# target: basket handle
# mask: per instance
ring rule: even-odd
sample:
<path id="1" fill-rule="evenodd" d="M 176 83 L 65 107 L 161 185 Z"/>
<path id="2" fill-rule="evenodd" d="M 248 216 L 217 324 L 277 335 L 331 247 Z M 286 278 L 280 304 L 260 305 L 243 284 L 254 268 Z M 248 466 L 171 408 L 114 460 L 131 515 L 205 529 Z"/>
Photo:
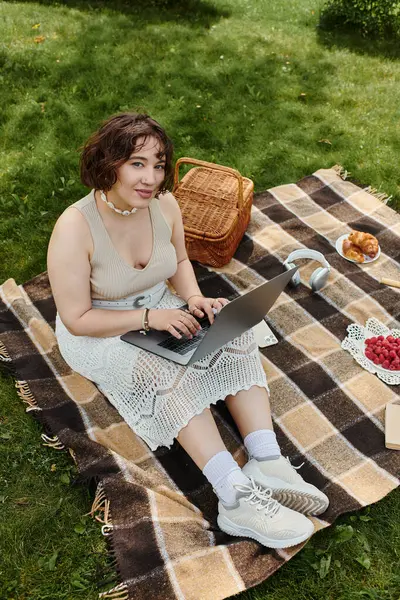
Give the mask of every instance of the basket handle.
<path id="1" fill-rule="evenodd" d="M 244 205 L 243 192 L 243 179 L 240 173 L 236 170 L 229 167 L 192 158 L 183 157 L 178 159 L 175 166 L 174 177 L 174 185 L 173 189 L 175 190 L 179 182 L 179 168 L 181 164 L 190 164 L 199 166 L 207 168 L 214 170 L 218 170 L 229 173 L 235 177 L 238 181 L 238 207 L 240 211 Z"/>

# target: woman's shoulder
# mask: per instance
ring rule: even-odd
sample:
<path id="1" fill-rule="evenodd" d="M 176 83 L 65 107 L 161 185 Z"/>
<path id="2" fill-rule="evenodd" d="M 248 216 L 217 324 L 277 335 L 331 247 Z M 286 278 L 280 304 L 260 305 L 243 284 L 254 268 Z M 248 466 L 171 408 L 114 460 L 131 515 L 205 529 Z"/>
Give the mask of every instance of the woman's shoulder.
<path id="1" fill-rule="evenodd" d="M 92 192 L 66 208 L 61 214 L 57 220 L 53 229 L 53 237 L 68 239 L 71 241 L 85 240 L 91 237 L 89 225 L 87 220 L 85 217 L 83 209 L 93 201 L 93 195 Z"/>
<path id="2" fill-rule="evenodd" d="M 164 212 L 166 211 L 172 214 L 180 213 L 179 205 L 175 197 L 171 192 L 167 191 L 159 195 L 158 199 L 160 207 Z"/>
<path id="3" fill-rule="evenodd" d="M 164 193 L 159 195 L 158 200 L 158 205 L 163 215 L 171 229 L 173 228 L 174 224 L 177 220 L 181 219 L 181 215 L 179 205 L 175 197 L 171 192 L 168 191 Z"/>
<path id="4" fill-rule="evenodd" d="M 95 201 L 93 191 L 92 189 L 88 194 L 79 200 L 75 202 L 66 208 L 60 216 L 57 223 L 61 223 L 66 225 L 71 224 L 85 223 L 87 220 L 84 215 L 87 213 L 87 208 L 90 209 Z"/>
<path id="5" fill-rule="evenodd" d="M 84 212 L 87 207 L 92 207 L 95 203 L 95 201 L 94 190 L 91 190 L 88 194 L 68 207 L 66 210 L 73 208 L 77 209 L 82 212 Z"/>

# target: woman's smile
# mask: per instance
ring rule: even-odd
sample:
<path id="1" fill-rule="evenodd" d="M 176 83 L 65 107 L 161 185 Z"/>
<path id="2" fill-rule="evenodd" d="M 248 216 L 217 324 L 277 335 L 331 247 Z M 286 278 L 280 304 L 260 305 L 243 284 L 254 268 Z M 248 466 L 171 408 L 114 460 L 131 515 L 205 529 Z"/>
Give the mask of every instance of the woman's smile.
<path id="1" fill-rule="evenodd" d="M 150 199 L 152 196 L 154 192 L 154 190 L 136 189 L 135 188 L 136 193 L 143 199 Z"/>

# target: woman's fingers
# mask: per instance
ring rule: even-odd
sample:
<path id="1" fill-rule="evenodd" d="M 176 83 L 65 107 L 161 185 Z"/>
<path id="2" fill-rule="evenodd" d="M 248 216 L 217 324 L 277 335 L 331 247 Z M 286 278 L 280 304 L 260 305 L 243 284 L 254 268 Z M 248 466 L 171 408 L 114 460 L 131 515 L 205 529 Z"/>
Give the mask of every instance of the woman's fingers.
<path id="1" fill-rule="evenodd" d="M 176 321 L 173 325 L 176 330 L 180 331 L 178 332 L 192 339 L 193 335 L 193 334 L 186 324 L 179 320 L 180 321 Z"/>
<path id="2" fill-rule="evenodd" d="M 214 322 L 214 313 L 212 309 L 211 305 L 208 305 L 204 307 L 204 309 L 206 313 L 211 324 Z"/>
<path id="3" fill-rule="evenodd" d="M 180 333 L 190 338 L 192 338 L 197 332 L 201 327 L 197 320 L 190 314 L 184 311 L 179 311 L 178 318 L 172 322 L 172 326 Z"/>
<path id="4" fill-rule="evenodd" d="M 219 310 L 227 304 L 230 302 L 227 299 L 223 298 L 215 298 L 213 302 L 213 307 Z"/>
<path id="5" fill-rule="evenodd" d="M 176 338 L 180 340 L 182 336 L 178 330 L 171 324 L 169 324 L 166 329 L 166 331 Z"/>
<path id="6" fill-rule="evenodd" d="M 201 329 L 200 325 L 193 315 L 188 312 L 184 311 L 181 311 L 182 315 L 179 319 L 193 332 L 191 333 L 196 333 L 196 331 Z"/>
<path id="7" fill-rule="evenodd" d="M 183 319 L 178 321 L 181 330 L 184 331 L 185 335 L 189 335 L 191 338 L 197 331 L 197 329 L 192 322 L 191 322 L 187 319 L 183 320 Z M 181 328 L 183 327 L 184 329 Z"/>
<path id="8" fill-rule="evenodd" d="M 204 312 L 199 308 L 197 307 L 193 307 L 192 310 L 193 314 L 195 314 L 200 318 L 204 316 Z"/>
<path id="9" fill-rule="evenodd" d="M 212 304 L 213 308 L 214 308 L 219 311 L 223 306 L 219 299 L 215 299 Z"/>

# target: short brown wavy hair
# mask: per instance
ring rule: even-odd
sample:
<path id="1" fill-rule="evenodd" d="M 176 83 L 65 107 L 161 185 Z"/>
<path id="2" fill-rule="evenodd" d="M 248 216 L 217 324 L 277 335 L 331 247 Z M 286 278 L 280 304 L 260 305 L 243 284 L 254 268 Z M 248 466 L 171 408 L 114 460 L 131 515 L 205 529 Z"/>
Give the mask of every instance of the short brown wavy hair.
<path id="1" fill-rule="evenodd" d="M 139 150 L 149 137 L 154 137 L 159 141 L 161 148 L 160 158 L 165 159 L 165 177 L 157 193 L 168 191 L 172 184 L 172 165 L 173 143 L 159 123 L 146 114 L 130 112 L 113 115 L 103 123 L 99 130 L 92 134 L 83 147 L 80 163 L 80 174 L 82 183 L 89 188 L 107 191 L 117 182 L 116 170 L 129 159 L 134 149 Z M 138 147 L 137 142 L 138 138 L 144 138 L 144 142 Z"/>

